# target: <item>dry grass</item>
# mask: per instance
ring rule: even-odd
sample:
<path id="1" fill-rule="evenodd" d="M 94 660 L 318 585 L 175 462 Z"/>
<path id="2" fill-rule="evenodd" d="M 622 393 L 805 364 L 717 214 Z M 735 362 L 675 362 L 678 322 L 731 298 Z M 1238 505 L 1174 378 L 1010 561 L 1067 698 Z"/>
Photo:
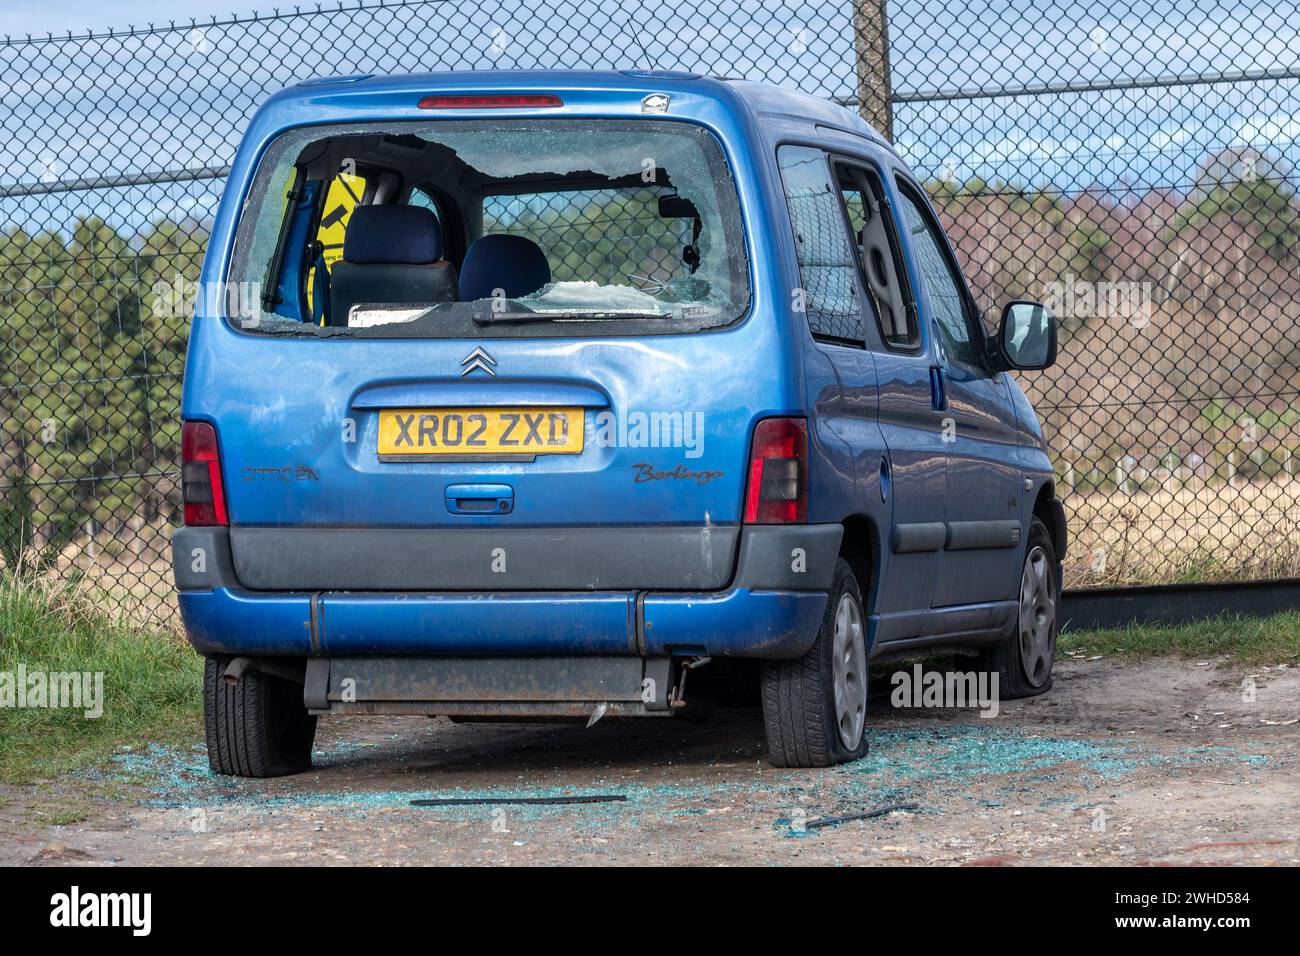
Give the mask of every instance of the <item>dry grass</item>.
<path id="1" fill-rule="evenodd" d="M 1065 503 L 1070 532 L 1070 555 L 1065 568 L 1066 588 L 1300 577 L 1300 479 L 1281 476 L 1267 481 L 1235 483 L 1231 488 L 1222 483 L 1148 492 L 1099 492 L 1083 495 L 1066 495 Z"/>
<path id="2" fill-rule="evenodd" d="M 138 528 L 124 529 L 122 538 L 105 533 L 98 534 L 93 542 L 83 539 L 66 547 L 55 564 L 51 576 L 59 578 L 76 577 L 98 594 L 100 611 L 119 622 L 179 632 L 181 626 L 171 565 L 170 537 L 171 527 L 159 522 Z"/>

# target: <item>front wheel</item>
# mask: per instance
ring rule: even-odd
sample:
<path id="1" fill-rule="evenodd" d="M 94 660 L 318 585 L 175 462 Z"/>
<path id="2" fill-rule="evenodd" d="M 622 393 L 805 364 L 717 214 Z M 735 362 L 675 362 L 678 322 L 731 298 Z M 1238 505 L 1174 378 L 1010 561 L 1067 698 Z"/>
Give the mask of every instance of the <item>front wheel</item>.
<path id="1" fill-rule="evenodd" d="M 762 671 L 762 703 L 770 762 L 776 767 L 824 767 L 857 759 L 868 753 L 865 725 L 867 697 L 867 663 L 866 630 L 860 589 L 849 563 L 838 560 L 824 619 L 813 646 L 800 659 L 765 662 Z"/>
<path id="2" fill-rule="evenodd" d="M 1035 696 L 1046 692 L 1052 686 L 1052 671 L 1059 627 L 1060 581 L 1058 560 L 1050 534 L 1042 521 L 1035 516 L 1031 522 L 1019 584 L 1017 614 L 1010 633 L 1005 640 L 984 650 L 981 656 L 981 669 L 998 674 L 1000 698 L 1011 699 Z"/>

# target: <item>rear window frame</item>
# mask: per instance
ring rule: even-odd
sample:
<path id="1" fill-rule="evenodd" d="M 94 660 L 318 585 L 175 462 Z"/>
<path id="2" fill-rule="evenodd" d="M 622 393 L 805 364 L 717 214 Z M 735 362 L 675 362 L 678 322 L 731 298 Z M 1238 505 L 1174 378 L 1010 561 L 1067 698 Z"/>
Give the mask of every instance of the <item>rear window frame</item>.
<path id="1" fill-rule="evenodd" d="M 734 242 L 728 237 L 728 268 L 734 288 L 743 283 L 742 294 L 734 298 L 735 316 L 717 324 L 691 327 L 680 320 L 671 322 L 661 319 L 534 322 L 485 327 L 475 338 L 536 340 L 558 338 L 590 339 L 695 334 L 730 330 L 748 321 L 753 314 L 757 276 L 752 253 L 749 216 L 742 197 L 736 169 L 721 135 L 704 123 L 683 117 L 572 116 L 544 118 L 547 123 L 602 124 L 627 128 L 653 123 L 670 123 L 708 141 L 715 152 L 707 161 L 723 172 L 731 191 L 724 193 L 716 176 L 720 195 L 734 200 L 734 223 L 723 222 L 724 235 L 729 224 L 737 227 Z M 299 153 L 314 141 L 382 129 L 401 135 L 404 127 L 426 128 L 443 124 L 463 126 L 497 121 L 486 118 L 437 120 L 425 118 L 343 120 L 282 128 L 267 139 L 253 164 L 230 236 L 223 281 L 229 283 L 239 267 L 241 248 L 250 241 L 256 224 L 250 224 L 251 205 L 267 201 L 265 194 L 258 196 L 259 185 L 267 193 L 273 183 L 261 183 L 270 163 L 283 159 L 273 153 L 292 135 L 316 132 L 316 137 L 303 140 Z M 238 317 L 225 314 L 218 316 L 237 334 L 274 339 L 458 341 L 466 336 L 401 333 L 401 323 L 362 329 L 321 327 L 307 320 L 294 327 L 245 325 Z M 443 203 L 435 184 L 420 179 L 403 185 L 399 196 L 418 189 L 438 202 L 441 221 Z M 511 114 L 500 121 L 525 122 L 541 118 Z M 296 179 L 297 163 L 289 162 L 290 187 Z M 463 220 L 459 208 L 448 220 Z M 246 267 L 239 281 L 251 282 Z M 283 259 L 277 243 L 275 259 Z"/>

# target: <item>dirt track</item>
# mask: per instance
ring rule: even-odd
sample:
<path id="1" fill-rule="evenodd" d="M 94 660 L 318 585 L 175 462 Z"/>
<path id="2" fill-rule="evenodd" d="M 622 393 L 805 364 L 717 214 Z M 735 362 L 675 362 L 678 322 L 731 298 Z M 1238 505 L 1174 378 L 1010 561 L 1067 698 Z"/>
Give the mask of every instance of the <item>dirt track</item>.
<path id="1" fill-rule="evenodd" d="M 0 863 L 235 863 L 239 864 L 408 863 L 767 863 L 1300 863 L 1300 723 L 1300 668 L 1237 672 L 1186 660 L 1125 664 L 1102 660 L 1061 662 L 1054 691 L 1036 700 L 1004 703 L 1000 717 L 980 720 L 974 711 L 893 710 L 887 698 L 873 700 L 872 753 L 857 765 L 818 771 L 776 771 L 763 761 L 762 720 L 756 710 L 725 711 L 701 726 L 674 721 L 603 722 L 595 728 L 452 724 L 446 720 L 373 718 L 322 722 L 315 771 L 299 777 L 260 783 L 211 777 L 202 751 L 139 750 L 116 757 L 109 770 L 0 793 Z M 625 802 L 588 805 L 412 808 L 411 798 L 557 796 L 618 793 Z M 825 827 L 806 826 L 819 818 L 900 803 L 916 803 L 919 810 Z M 86 819 L 60 827 L 39 822 L 72 804 Z M 1252 675 L 1257 699 L 1245 703 L 1240 682 Z"/>

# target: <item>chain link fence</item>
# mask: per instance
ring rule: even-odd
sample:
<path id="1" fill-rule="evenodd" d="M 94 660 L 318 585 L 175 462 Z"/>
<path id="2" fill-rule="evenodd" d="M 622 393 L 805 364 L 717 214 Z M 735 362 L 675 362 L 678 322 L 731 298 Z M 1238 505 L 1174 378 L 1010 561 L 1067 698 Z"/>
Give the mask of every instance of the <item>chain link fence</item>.
<path id="1" fill-rule="evenodd" d="M 171 293 L 196 281 L 223 176 L 248 118 L 265 95 L 293 82 L 320 75 L 502 68 L 673 68 L 773 82 L 853 105 L 888 133 L 931 190 L 990 321 L 1010 297 L 1048 300 L 1063 322 L 1058 366 L 1021 379 L 1049 434 L 1074 537 L 1066 586 L 1298 577 L 1299 449 L 1296 146 L 1300 109 L 1300 9 L 1280 0 L 1266 7 L 1227 0 L 1137 0 L 1107 5 L 990 0 L 944 6 L 915 0 L 763 3 L 737 0 L 698 6 L 543 0 L 460 3 L 422 1 L 302 9 L 270 16 L 154 26 L 105 35 L 7 39 L 0 51 L 0 412 L 0 562 L 83 576 L 124 613 L 155 623 L 173 614 L 167 535 L 179 521 L 178 400 L 188 318 Z"/>
<path id="2" fill-rule="evenodd" d="M 1021 380 L 1044 422 L 1075 539 L 1066 586 L 1296 577 L 1300 571 L 1297 466 L 1300 449 L 1297 241 L 1300 231 L 1295 164 L 1300 64 L 1296 5 L 1136 0 L 1108 5 L 975 3 L 949 15 L 890 20 L 894 62 L 921 66 L 895 78 L 894 105 L 898 146 L 928 180 L 988 315 L 1010 297 L 1047 300 L 1063 322 L 1058 366 Z"/>

